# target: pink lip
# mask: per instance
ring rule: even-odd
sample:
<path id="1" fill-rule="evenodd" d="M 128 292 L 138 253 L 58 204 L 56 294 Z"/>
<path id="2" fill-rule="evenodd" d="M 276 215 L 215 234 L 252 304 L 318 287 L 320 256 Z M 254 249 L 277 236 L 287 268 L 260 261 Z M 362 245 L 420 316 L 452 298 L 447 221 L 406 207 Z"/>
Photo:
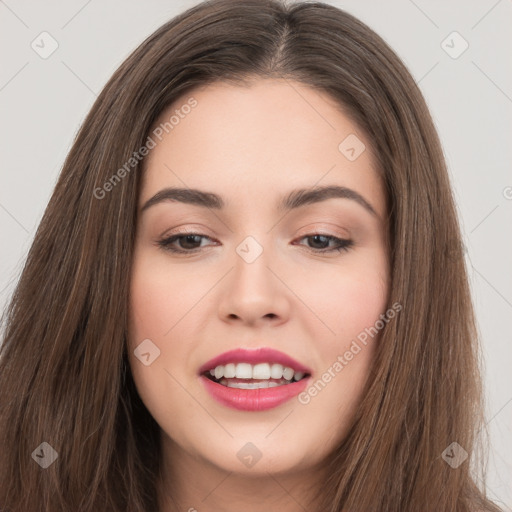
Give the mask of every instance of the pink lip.
<path id="1" fill-rule="evenodd" d="M 208 392 L 215 400 L 224 405 L 238 410 L 253 411 L 262 411 L 276 407 L 296 396 L 303 391 L 307 386 L 311 378 L 305 378 L 299 381 L 271 388 L 253 389 L 243 389 L 231 388 L 224 386 L 209 379 L 205 376 L 201 375 L 200 379 Z"/>
<path id="2" fill-rule="evenodd" d="M 311 370 L 287 355 L 274 349 L 265 348 L 247 349 L 238 348 L 224 353 L 208 361 L 201 366 L 199 370 L 200 375 L 220 365 L 224 365 L 230 363 L 246 363 L 255 364 L 267 362 L 280 364 L 286 367 L 290 367 L 296 371 L 311 374 Z"/>
<path id="3" fill-rule="evenodd" d="M 238 410 L 253 411 L 261 411 L 276 407 L 289 400 L 300 393 L 306 388 L 311 377 L 312 370 L 283 353 L 270 348 L 246 349 L 239 348 L 224 353 L 210 360 L 202 365 L 199 370 L 200 379 L 208 392 L 215 400 L 224 405 Z M 279 364 L 310 375 L 310 377 L 272 388 L 252 389 L 240 389 L 227 387 L 209 379 L 204 374 L 217 366 L 232 363 L 245 363 L 256 364 L 265 362 Z"/>

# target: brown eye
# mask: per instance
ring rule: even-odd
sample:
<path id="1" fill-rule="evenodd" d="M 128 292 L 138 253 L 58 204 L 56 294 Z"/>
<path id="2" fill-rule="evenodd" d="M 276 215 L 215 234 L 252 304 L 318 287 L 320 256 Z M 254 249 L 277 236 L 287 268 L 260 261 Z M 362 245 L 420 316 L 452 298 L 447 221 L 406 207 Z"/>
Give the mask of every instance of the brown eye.
<path id="1" fill-rule="evenodd" d="M 165 250 L 177 253 L 194 253 L 201 249 L 201 243 L 202 239 L 206 239 L 213 240 L 205 235 L 194 233 L 182 233 L 180 234 L 176 234 L 158 241 L 158 245 Z M 175 242 L 179 242 L 176 246 Z"/>
<path id="2" fill-rule="evenodd" d="M 301 240 L 307 239 L 310 240 L 310 244 L 307 248 L 315 252 L 331 252 L 336 251 L 340 252 L 349 250 L 349 248 L 353 246 L 353 240 L 341 239 L 330 235 L 316 234 L 310 234 L 312 235 L 307 235 L 301 238 Z M 335 243 L 335 246 L 329 248 L 329 245 L 331 242 Z"/>

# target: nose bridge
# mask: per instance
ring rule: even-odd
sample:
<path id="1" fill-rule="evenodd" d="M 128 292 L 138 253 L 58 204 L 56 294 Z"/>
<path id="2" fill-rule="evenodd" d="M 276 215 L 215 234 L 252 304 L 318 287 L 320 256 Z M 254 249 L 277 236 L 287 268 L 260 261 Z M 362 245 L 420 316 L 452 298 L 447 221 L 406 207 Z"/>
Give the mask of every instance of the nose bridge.
<path id="1" fill-rule="evenodd" d="M 273 276 L 268 267 L 271 266 L 272 256 L 272 249 L 270 246 L 270 236 L 266 236 L 261 234 L 255 235 L 248 235 L 236 246 L 235 250 L 236 254 L 233 280 L 237 288 L 239 284 L 242 289 L 249 286 L 250 290 L 244 290 L 254 297 L 260 293 L 269 293 L 269 288 L 273 288 L 271 280 Z"/>
<path id="2" fill-rule="evenodd" d="M 281 282 L 276 277 L 272 269 L 272 263 L 275 259 L 270 241 L 271 237 L 263 234 L 246 236 L 236 247 L 233 262 L 233 271 L 224 294 L 220 310 L 221 315 L 231 317 L 235 316 L 246 321 L 255 321 L 266 316 L 285 316 L 287 309 L 287 302 Z"/>

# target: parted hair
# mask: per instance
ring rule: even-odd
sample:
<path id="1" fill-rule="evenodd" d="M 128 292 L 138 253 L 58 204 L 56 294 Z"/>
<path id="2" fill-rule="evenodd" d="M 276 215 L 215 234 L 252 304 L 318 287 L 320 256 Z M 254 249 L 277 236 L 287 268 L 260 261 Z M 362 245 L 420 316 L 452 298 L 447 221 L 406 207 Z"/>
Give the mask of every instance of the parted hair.
<path id="1" fill-rule="evenodd" d="M 459 222 L 440 141 L 421 92 L 401 60 L 373 30 L 345 11 L 323 3 L 270 0 L 209 0 L 192 7 L 157 29 L 122 63 L 100 93 L 77 134 L 35 236 L 11 300 L 3 315 L 0 355 L 0 509 L 15 512 L 157 512 L 155 483 L 161 467 L 158 427 L 136 392 L 127 357 L 128 295 L 143 161 L 138 163 L 103 199 L 96 192 L 146 141 L 151 128 L 163 110 L 186 92 L 221 81 L 244 86 L 260 78 L 294 80 L 331 96 L 365 135 L 371 146 L 389 205 L 390 275 L 389 304 L 401 303 L 402 312 L 382 330 L 369 378 L 349 433 L 324 461 L 329 475 L 318 493 L 316 512 L 499 511 L 485 496 L 480 440 L 484 423 L 479 343 L 462 247 Z M 45 441 L 59 454 L 46 470 L 35 463 L 32 454 Z M 455 441 L 468 453 L 468 459 L 454 469 L 441 454 Z"/>

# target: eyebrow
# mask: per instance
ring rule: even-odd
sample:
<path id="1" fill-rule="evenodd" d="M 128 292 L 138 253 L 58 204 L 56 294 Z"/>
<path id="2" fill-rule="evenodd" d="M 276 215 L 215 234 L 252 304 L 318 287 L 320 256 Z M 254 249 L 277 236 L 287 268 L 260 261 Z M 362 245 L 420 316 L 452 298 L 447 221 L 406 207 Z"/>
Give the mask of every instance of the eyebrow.
<path id="1" fill-rule="evenodd" d="M 357 192 L 349 188 L 341 186 L 323 186 L 306 189 L 299 189 L 293 190 L 281 199 L 277 207 L 279 211 L 287 211 L 334 198 L 348 199 L 356 202 L 374 216 L 378 217 L 378 215 L 370 203 L 361 195 Z M 214 193 L 188 188 L 176 188 L 172 187 L 160 190 L 155 195 L 145 202 L 141 209 L 141 213 L 154 205 L 167 201 L 173 201 L 219 210 L 223 208 L 226 204 L 222 197 Z"/>

